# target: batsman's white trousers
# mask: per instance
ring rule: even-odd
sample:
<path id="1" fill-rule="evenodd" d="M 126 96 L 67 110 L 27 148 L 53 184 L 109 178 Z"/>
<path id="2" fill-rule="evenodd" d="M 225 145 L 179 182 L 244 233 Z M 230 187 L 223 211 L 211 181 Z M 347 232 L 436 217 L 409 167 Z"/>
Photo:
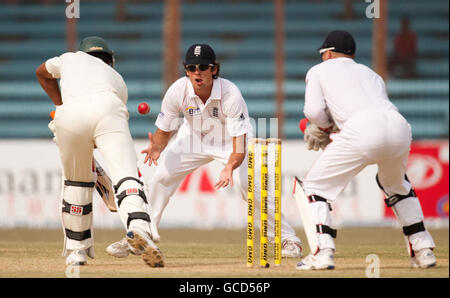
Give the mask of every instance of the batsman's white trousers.
<path id="1" fill-rule="evenodd" d="M 86 97 L 73 99 L 58 107 L 55 116 L 55 121 L 57 141 L 66 180 L 93 182 L 92 169 L 92 162 L 94 146 L 98 148 L 107 163 L 110 177 L 114 185 L 123 177 L 138 177 L 137 168 L 137 157 L 133 141 L 128 126 L 128 112 L 125 104 L 112 93 L 105 92 Z"/>
<path id="2" fill-rule="evenodd" d="M 192 144 L 192 136 L 188 134 L 179 133 L 176 138 L 166 149 L 164 159 L 160 161 L 149 185 L 149 198 L 152 209 L 152 215 L 154 220 L 158 226 L 166 206 L 180 184 L 187 175 L 203 165 L 215 160 L 225 165 L 228 161 L 231 150 L 219 150 L 213 147 L 203 147 L 201 152 L 187 152 L 185 144 Z M 234 171 L 233 176 L 233 181 L 240 193 L 243 200 L 247 201 L 247 183 L 248 179 L 247 156 L 239 168 Z M 268 206 L 269 210 L 268 223 L 268 238 L 273 241 L 274 235 L 274 196 L 269 189 L 268 196 Z M 282 241 L 289 239 L 293 241 L 301 241 L 296 235 L 294 230 L 289 224 L 283 215 L 282 218 Z M 255 178 L 255 202 L 254 221 L 258 227 L 260 223 L 260 179 Z M 246 218 L 246 213 L 241 215 Z M 258 168 L 257 164 L 254 169 Z"/>
<path id="3" fill-rule="evenodd" d="M 58 146 L 65 180 L 81 182 L 95 182 L 96 177 L 92 167 L 93 153 L 94 147 L 97 147 L 106 162 L 113 185 L 117 184 L 123 177 L 131 177 L 138 178 L 137 161 L 137 156 L 128 125 L 128 112 L 124 103 L 113 93 L 106 92 L 80 98 L 73 98 L 57 108 L 54 119 L 56 130 L 56 142 Z M 126 227 L 128 213 L 137 212 L 147 212 L 147 207 L 139 196 L 134 196 L 122 204 L 124 208 L 119 208 L 119 213 L 122 221 Z M 69 238 L 65 244 L 65 250 L 86 249 L 93 247 L 93 240 L 81 242 L 73 241 Z M 92 191 L 83 196 L 90 196 L 82 200 L 92 202 Z M 72 192 L 66 189 L 65 196 L 72 196 Z M 144 224 L 144 230 L 149 230 L 148 224 Z M 134 201 L 139 202 L 134 205 Z"/>
<path id="4" fill-rule="evenodd" d="M 410 125 L 396 110 L 371 109 L 362 111 L 352 116 L 344 125 L 339 133 L 333 136 L 332 141 L 314 163 L 312 167 L 303 180 L 303 185 L 306 195 L 319 195 L 329 201 L 334 201 L 353 177 L 370 164 L 377 164 L 379 181 L 388 196 L 397 194 L 406 195 L 411 191 L 411 185 L 405 178 L 408 157 L 412 138 Z M 394 207 L 398 220 L 402 226 L 407 226 L 423 220 L 423 214 L 417 198 L 411 197 L 400 202 Z M 425 231 L 410 236 L 410 240 L 415 251 L 426 247 L 434 247 L 434 243 L 429 233 Z M 313 203 L 311 207 L 312 216 L 316 218 L 316 224 L 330 225 L 330 218 L 324 203 Z M 334 248 L 331 237 L 325 234 L 320 237 L 321 248 Z"/>

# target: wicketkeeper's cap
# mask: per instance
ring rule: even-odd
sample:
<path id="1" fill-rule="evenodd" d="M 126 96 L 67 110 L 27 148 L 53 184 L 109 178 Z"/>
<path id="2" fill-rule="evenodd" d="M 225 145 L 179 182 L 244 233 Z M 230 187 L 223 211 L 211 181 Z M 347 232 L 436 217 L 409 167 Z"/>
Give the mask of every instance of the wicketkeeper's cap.
<path id="1" fill-rule="evenodd" d="M 205 44 L 195 44 L 191 46 L 190 46 L 186 53 L 185 58 L 184 65 L 193 64 L 215 64 L 216 56 L 214 51 L 209 45 Z"/>
<path id="2" fill-rule="evenodd" d="M 320 54 L 328 50 L 341 53 L 348 55 L 353 55 L 356 51 L 356 44 L 354 39 L 349 32 L 345 31 L 336 30 L 329 33 L 321 47 L 318 49 Z"/>

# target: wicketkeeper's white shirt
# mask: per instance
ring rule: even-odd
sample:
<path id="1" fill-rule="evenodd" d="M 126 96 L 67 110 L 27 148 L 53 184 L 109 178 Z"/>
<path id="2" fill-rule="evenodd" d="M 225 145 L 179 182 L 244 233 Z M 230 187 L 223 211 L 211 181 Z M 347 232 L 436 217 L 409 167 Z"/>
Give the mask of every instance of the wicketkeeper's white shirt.
<path id="1" fill-rule="evenodd" d="M 160 112 L 156 121 L 156 126 L 163 131 L 172 131 L 178 129 L 181 119 L 181 115 L 184 116 L 183 124 L 180 128 L 180 132 L 187 133 L 195 133 L 200 135 L 203 141 L 206 139 L 219 145 L 231 141 L 233 136 L 248 135 L 252 130 L 249 118 L 247 106 L 237 86 L 228 80 L 221 78 L 214 79 L 212 91 L 210 97 L 205 103 L 195 94 L 193 86 L 188 77 L 182 77 L 172 84 L 167 91 L 163 99 Z"/>
<path id="2" fill-rule="evenodd" d="M 326 128 L 332 125 L 332 119 L 340 129 L 344 123 L 352 116 L 363 110 L 370 109 L 397 109 L 390 101 L 387 94 L 385 84 L 382 78 L 376 73 L 365 65 L 356 63 L 353 59 L 341 57 L 343 58 L 330 59 L 311 68 L 306 75 L 306 83 L 304 113 L 309 120 L 320 127 Z"/>
<path id="3" fill-rule="evenodd" d="M 60 84 L 62 99 L 64 103 L 75 98 L 84 97 L 106 92 L 115 94 L 125 105 L 127 103 L 128 95 L 127 87 L 121 75 L 115 70 L 100 59 L 81 51 L 74 52 L 68 52 L 56 57 L 47 60 L 45 64 L 47 70 L 55 78 L 60 80 Z"/>

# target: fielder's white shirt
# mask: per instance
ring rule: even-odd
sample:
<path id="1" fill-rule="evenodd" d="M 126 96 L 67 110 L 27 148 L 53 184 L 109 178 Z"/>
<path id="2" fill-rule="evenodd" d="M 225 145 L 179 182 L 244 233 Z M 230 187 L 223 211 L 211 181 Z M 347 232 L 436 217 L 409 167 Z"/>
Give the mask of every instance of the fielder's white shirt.
<path id="1" fill-rule="evenodd" d="M 365 65 L 356 63 L 353 59 L 341 57 L 325 61 L 311 68 L 306 75 L 306 83 L 304 113 L 307 118 L 313 123 L 323 128 L 331 127 L 333 119 L 339 129 L 353 115 L 363 110 L 370 109 L 397 109 L 390 101 L 387 94 L 385 84 L 382 78 L 376 73 Z"/>
<path id="2" fill-rule="evenodd" d="M 45 64 L 47 70 L 55 78 L 60 80 L 61 93 L 63 102 L 79 97 L 84 97 L 104 92 L 110 92 L 116 94 L 119 99 L 125 104 L 127 103 L 128 95 L 127 87 L 121 75 L 111 67 L 100 59 L 81 51 L 74 52 L 68 52 L 56 57 L 47 60 Z"/>
<path id="3" fill-rule="evenodd" d="M 239 136 L 250 133 L 252 129 L 250 124 L 247 106 L 237 86 L 228 80 L 221 78 L 214 79 L 211 95 L 205 103 L 195 94 L 193 86 L 188 77 L 182 77 L 173 83 L 168 89 L 163 99 L 160 112 L 155 123 L 158 128 L 164 131 L 172 131 L 178 129 L 180 121 L 180 112 L 184 117 L 183 124 L 180 129 L 188 133 L 193 132 L 200 133 L 202 137 L 207 137 L 213 139 L 217 143 L 227 142 L 231 141 L 232 137 Z"/>

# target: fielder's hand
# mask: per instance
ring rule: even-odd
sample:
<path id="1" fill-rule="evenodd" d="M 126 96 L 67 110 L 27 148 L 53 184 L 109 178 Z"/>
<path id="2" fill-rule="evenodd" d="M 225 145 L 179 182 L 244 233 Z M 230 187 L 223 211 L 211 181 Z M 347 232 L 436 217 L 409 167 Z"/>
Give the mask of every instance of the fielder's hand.
<path id="1" fill-rule="evenodd" d="M 157 161 L 159 158 L 160 154 L 160 150 L 157 149 L 155 145 L 155 143 L 153 139 L 153 135 L 150 131 L 148 134 L 149 142 L 149 146 L 145 149 L 141 151 L 141 154 L 146 154 L 146 155 L 143 162 L 144 164 L 148 161 L 150 167 L 152 164 L 152 163 L 156 165 L 157 167 L 158 163 Z"/>
<path id="2" fill-rule="evenodd" d="M 215 187 L 217 189 L 223 188 L 229 186 L 227 185 L 233 186 L 233 179 L 232 174 L 233 176 L 233 171 L 231 167 L 225 166 L 223 170 L 221 171 L 219 180 L 216 182 Z"/>

